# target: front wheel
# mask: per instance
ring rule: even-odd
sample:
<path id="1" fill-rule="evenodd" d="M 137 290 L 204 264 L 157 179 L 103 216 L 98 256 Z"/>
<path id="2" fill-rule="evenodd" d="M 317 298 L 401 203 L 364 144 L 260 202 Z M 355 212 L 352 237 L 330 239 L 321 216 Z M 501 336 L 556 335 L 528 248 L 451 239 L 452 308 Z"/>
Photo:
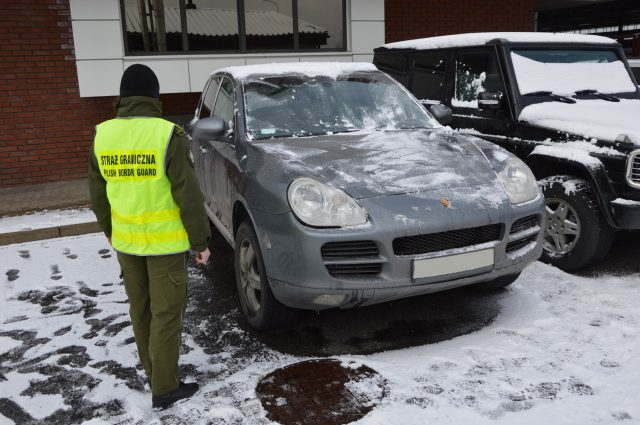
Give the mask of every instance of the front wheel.
<path id="1" fill-rule="evenodd" d="M 545 197 L 546 221 L 544 232 L 542 261 L 558 267 L 566 271 L 579 269 L 604 258 L 611 246 L 614 233 L 600 213 L 598 204 L 589 183 L 582 179 L 569 176 L 551 176 L 540 181 L 539 185 Z"/>
<path id="2" fill-rule="evenodd" d="M 235 238 L 235 269 L 237 290 L 240 305 L 243 315 L 252 327 L 258 330 L 267 330 L 285 327 L 294 323 L 298 316 L 298 310 L 285 306 L 276 299 L 271 290 L 266 274 L 261 251 L 254 230 L 248 222 L 244 222 L 238 228 Z"/>

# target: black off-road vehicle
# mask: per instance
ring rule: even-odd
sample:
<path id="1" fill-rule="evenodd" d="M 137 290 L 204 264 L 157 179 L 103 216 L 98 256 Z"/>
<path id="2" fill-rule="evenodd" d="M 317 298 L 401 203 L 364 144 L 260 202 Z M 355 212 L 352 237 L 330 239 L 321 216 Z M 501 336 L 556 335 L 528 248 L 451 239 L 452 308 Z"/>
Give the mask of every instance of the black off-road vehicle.
<path id="1" fill-rule="evenodd" d="M 535 33 L 476 33 L 420 39 L 388 44 L 375 49 L 374 64 L 406 86 L 443 124 L 448 123 L 462 133 L 491 141 L 514 153 L 527 162 L 538 179 L 546 198 L 547 221 L 545 231 L 543 260 L 566 270 L 575 270 L 602 259 L 609 250 L 616 230 L 640 230 L 640 92 L 620 44 L 608 38 L 587 35 Z"/>

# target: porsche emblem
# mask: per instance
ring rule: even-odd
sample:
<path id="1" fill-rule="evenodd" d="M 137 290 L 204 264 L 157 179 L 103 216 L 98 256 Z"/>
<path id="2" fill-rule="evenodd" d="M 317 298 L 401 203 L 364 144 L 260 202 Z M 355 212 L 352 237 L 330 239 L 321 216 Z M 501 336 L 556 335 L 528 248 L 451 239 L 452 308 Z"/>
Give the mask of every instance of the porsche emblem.
<path id="1" fill-rule="evenodd" d="M 440 199 L 440 202 L 444 207 L 449 208 L 451 207 L 451 203 L 449 199 L 444 197 Z"/>

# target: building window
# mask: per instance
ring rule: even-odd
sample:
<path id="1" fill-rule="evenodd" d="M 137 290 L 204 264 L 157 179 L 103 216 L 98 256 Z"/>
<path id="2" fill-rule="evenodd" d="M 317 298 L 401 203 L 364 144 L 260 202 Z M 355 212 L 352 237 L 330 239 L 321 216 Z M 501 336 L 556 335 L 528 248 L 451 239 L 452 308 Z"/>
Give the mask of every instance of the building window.
<path id="1" fill-rule="evenodd" d="M 346 0 L 325 0 L 321 2 L 314 0 L 121 0 L 121 6 L 126 55 L 155 55 L 185 53 L 213 53 L 234 52 L 239 53 L 289 51 L 315 51 L 319 50 L 340 51 L 346 50 L 345 16 Z"/>

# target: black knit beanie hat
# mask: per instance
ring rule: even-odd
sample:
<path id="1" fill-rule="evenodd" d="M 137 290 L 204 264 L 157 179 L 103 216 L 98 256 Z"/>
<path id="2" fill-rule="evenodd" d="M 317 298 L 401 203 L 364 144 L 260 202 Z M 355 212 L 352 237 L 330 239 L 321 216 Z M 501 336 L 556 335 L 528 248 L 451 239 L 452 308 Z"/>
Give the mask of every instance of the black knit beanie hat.
<path id="1" fill-rule="evenodd" d="M 122 98 L 132 96 L 143 96 L 155 98 L 159 98 L 159 83 L 155 74 L 148 66 L 140 64 L 134 64 L 127 68 L 123 73 L 120 86 L 120 97 Z"/>

